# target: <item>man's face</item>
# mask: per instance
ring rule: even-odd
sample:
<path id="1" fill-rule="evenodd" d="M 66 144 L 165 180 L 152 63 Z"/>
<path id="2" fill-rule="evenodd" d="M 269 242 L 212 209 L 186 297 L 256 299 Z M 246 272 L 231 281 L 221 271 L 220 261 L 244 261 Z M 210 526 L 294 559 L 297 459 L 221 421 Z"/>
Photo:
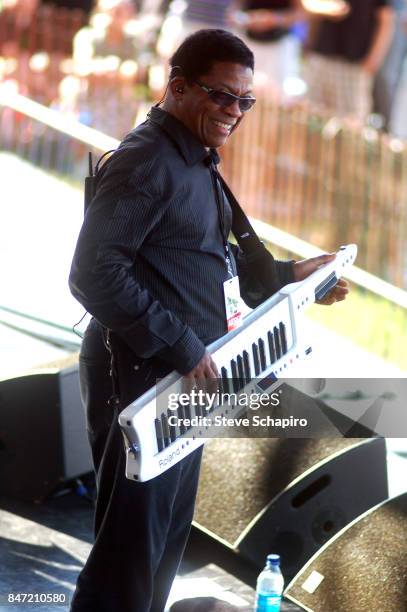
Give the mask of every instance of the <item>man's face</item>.
<path id="1" fill-rule="evenodd" d="M 178 117 L 206 147 L 216 148 L 222 146 L 226 141 L 233 127 L 241 120 L 243 113 L 239 108 L 238 101 L 234 101 L 230 106 L 222 107 L 214 102 L 210 96 L 196 83 L 184 85 L 184 91 Z M 209 88 L 227 92 L 239 96 L 252 96 L 252 89 L 253 73 L 251 69 L 240 64 L 228 62 L 215 62 L 212 67 L 211 71 L 197 79 L 199 83 Z"/>

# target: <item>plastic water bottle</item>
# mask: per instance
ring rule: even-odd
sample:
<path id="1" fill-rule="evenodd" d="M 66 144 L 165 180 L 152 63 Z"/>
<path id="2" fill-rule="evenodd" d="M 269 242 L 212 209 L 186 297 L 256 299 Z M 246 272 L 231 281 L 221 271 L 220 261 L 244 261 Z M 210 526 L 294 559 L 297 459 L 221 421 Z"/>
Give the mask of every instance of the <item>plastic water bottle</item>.
<path id="1" fill-rule="evenodd" d="M 281 603 L 281 598 L 284 584 L 284 580 L 280 568 L 280 556 L 276 554 L 271 554 L 267 556 L 266 565 L 262 572 L 259 575 L 257 580 L 255 612 L 279 612 Z"/>

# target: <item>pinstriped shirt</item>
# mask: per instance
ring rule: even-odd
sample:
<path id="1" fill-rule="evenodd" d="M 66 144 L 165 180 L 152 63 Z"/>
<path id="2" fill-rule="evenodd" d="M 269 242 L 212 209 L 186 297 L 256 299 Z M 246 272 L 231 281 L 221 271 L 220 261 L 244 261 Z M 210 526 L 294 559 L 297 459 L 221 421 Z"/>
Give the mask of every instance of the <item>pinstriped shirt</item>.
<path id="1" fill-rule="evenodd" d="M 139 358 L 158 357 L 182 373 L 188 373 L 203 356 L 206 345 L 227 332 L 223 291 L 223 283 L 228 277 L 219 213 L 207 158 L 207 150 L 182 123 L 161 109 L 153 107 L 146 122 L 130 133 L 107 163 L 98 185 L 97 192 L 86 214 L 75 252 L 70 275 L 71 292 L 99 322 L 117 333 Z M 231 209 L 225 200 L 223 224 L 227 236 L 231 226 Z M 240 276 L 244 277 L 244 262 L 235 247 L 236 260 L 232 262 Z M 290 271 L 281 263 L 279 270 L 287 276 L 285 283 L 291 280 Z M 241 278 L 244 287 L 249 279 Z"/>

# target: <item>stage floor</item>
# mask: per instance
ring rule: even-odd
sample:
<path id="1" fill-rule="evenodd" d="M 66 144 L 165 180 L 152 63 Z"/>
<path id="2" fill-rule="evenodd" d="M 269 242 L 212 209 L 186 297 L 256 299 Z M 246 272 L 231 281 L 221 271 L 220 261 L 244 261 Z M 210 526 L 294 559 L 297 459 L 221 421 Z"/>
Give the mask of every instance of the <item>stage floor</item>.
<path id="1" fill-rule="evenodd" d="M 91 548 L 92 538 L 93 506 L 90 501 L 71 489 L 67 489 L 42 504 L 30 503 L 8 498 L 0 498 L 0 612 L 66 612 L 74 589 L 76 578 Z M 235 605 L 241 612 L 252 610 L 255 580 L 258 572 L 221 545 L 197 530 L 193 529 L 183 562 L 173 588 L 169 603 L 191 596 L 213 596 Z M 388 443 L 388 458 L 389 488 L 391 497 L 407 490 L 406 468 L 407 453 L 402 456 L 403 446 L 402 441 L 392 440 Z M 57 605 L 47 604 L 21 604 L 7 605 L 7 596 L 12 593 L 57 594 L 65 598 L 66 603 Z M 292 603 L 284 602 L 282 612 L 301 610 Z M 398 450 L 399 455 L 392 452 L 391 448 Z"/>
<path id="2" fill-rule="evenodd" d="M 73 592 L 76 578 L 91 548 L 93 511 L 91 503 L 72 491 L 40 505 L 0 497 L 0 611 L 49 612 L 63 612 L 69 609 L 69 602 Z M 184 559 L 170 596 L 169 605 L 180 599 L 196 596 L 212 596 L 234 605 L 242 612 L 252 610 L 254 591 L 253 587 L 257 572 L 220 545 L 194 529 L 191 535 Z M 25 593 L 35 594 L 48 593 L 57 595 L 65 600 L 66 604 L 22 604 L 6 605 L 8 594 Z M 293 611 L 301 609 L 291 603 L 284 601 L 283 611 Z"/>

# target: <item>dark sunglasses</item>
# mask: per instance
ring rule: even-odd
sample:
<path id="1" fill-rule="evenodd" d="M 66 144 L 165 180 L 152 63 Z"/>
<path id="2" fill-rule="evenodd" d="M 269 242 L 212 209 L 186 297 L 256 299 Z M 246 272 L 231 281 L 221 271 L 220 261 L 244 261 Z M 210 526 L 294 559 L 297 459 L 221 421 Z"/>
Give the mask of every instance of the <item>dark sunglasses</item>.
<path id="1" fill-rule="evenodd" d="M 237 96 L 231 93 L 219 90 L 214 89 L 204 85 L 198 81 L 194 82 L 204 91 L 205 91 L 215 104 L 219 105 L 222 109 L 232 105 L 237 99 L 239 106 L 240 112 L 245 112 L 249 110 L 254 104 L 256 102 L 256 98 L 253 97 Z"/>

